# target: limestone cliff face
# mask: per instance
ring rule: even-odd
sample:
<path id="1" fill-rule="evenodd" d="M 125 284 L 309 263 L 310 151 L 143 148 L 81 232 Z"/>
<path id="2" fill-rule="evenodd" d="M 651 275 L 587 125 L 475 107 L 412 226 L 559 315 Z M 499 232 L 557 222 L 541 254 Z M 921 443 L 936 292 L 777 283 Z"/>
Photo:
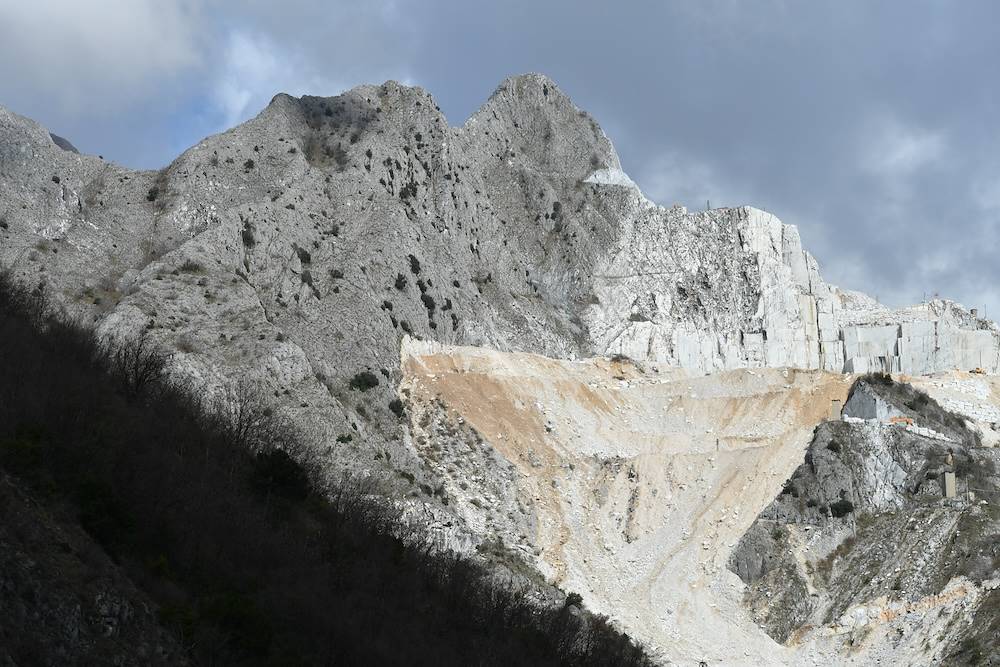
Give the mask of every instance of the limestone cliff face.
<path id="1" fill-rule="evenodd" d="M 395 404 L 403 336 L 565 357 L 616 353 L 700 372 L 759 366 L 858 371 L 881 368 L 915 374 L 950 368 L 998 370 L 997 327 L 943 301 L 894 312 L 863 296 L 824 284 L 815 260 L 803 250 L 796 229 L 752 207 L 693 212 L 653 205 L 624 173 L 611 142 L 591 118 L 542 75 L 509 78 L 462 126 L 451 127 L 427 92 L 393 83 L 359 87 L 333 98 L 277 96 L 259 116 L 225 133 L 206 138 L 159 172 L 137 172 L 62 148 L 37 124 L 0 108 L 0 262 L 28 284 L 44 284 L 72 311 L 95 321 L 106 335 L 147 334 L 172 356 L 172 372 L 211 395 L 236 378 L 249 378 L 310 432 L 317 457 L 331 467 L 414 475 L 416 496 L 426 470 L 407 444 Z"/>
<path id="2" fill-rule="evenodd" d="M 393 371 L 401 335 L 566 356 L 617 352 L 701 371 L 761 366 L 920 373 L 956 368 L 998 370 L 998 329 L 945 301 L 896 311 L 826 284 L 795 230 L 768 213 L 749 207 L 692 212 L 650 203 L 622 170 L 613 146 L 595 122 L 541 75 L 508 79 L 463 126 L 450 127 L 427 92 L 393 83 L 360 87 L 334 98 L 277 96 L 258 117 L 228 132 L 205 139 L 160 172 L 135 172 L 60 148 L 41 126 L 0 110 L 0 260 L 31 280 L 42 279 L 60 291 L 69 306 L 109 321 L 109 328 L 148 326 L 172 346 L 181 339 L 187 371 L 207 379 L 231 366 L 257 366 L 280 391 L 318 375 L 338 383 L 353 365 Z M 217 337 L 238 326 L 241 351 Z M 200 271 L 173 273 L 186 263 Z"/>
<path id="3" fill-rule="evenodd" d="M 951 302 L 937 301 L 899 310 L 888 309 L 865 295 L 843 291 L 822 281 L 816 260 L 802 248 L 797 230 L 768 213 L 748 207 L 689 213 L 681 208 L 664 209 L 637 197 L 633 209 L 623 214 L 622 232 L 609 258 L 595 270 L 595 290 L 599 299 L 586 313 L 597 349 L 676 365 L 702 372 L 745 367 L 795 367 L 847 372 L 886 371 L 920 375 L 944 370 L 982 368 L 994 373 L 998 367 L 998 331 L 994 323 L 980 319 Z"/>

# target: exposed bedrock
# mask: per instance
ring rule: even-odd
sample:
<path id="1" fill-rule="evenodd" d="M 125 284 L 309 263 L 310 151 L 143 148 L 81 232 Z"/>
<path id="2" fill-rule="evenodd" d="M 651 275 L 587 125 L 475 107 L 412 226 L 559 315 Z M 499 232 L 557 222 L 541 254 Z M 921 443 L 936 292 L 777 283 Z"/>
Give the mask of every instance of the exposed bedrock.
<path id="1" fill-rule="evenodd" d="M 856 653 L 896 650 L 913 661 L 961 660 L 963 637 L 975 637 L 1000 618 L 992 592 L 1000 582 L 1000 515 L 996 502 L 1000 494 L 1000 450 L 980 446 L 980 437 L 967 427 L 965 420 L 942 409 L 937 402 L 909 386 L 878 378 L 857 383 L 845 407 L 845 421 L 826 421 L 818 426 L 802 463 L 740 541 L 728 564 L 748 585 L 746 600 L 756 621 L 777 641 L 792 644 L 808 640 L 848 647 Z M 997 656 L 1000 648 L 995 637 L 977 648 Z"/>

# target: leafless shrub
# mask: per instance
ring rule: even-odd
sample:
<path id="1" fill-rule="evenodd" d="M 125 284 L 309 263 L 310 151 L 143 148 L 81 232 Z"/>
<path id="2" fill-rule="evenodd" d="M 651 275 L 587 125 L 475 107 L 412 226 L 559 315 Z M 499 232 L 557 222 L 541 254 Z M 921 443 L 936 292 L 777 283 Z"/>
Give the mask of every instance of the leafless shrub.
<path id="1" fill-rule="evenodd" d="M 142 393 L 144 389 L 161 376 L 165 365 L 164 359 L 156 349 L 145 330 L 137 336 L 113 339 L 109 338 L 103 342 L 103 351 L 112 375 L 121 382 L 130 396 L 135 396 Z"/>
<path id="2" fill-rule="evenodd" d="M 273 410 L 268 404 L 258 382 L 248 378 L 241 378 L 224 385 L 209 404 L 208 409 L 217 422 L 217 427 L 228 439 L 242 447 L 254 452 L 267 451 L 277 448 L 290 449 L 294 428 L 283 415 Z"/>

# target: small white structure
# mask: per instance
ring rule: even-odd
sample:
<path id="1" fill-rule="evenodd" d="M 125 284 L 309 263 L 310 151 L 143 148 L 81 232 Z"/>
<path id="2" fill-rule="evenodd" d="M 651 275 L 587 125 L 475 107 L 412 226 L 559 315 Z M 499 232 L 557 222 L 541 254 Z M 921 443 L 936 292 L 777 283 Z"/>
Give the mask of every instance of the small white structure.
<path id="1" fill-rule="evenodd" d="M 855 388 L 844 407 L 842 412 L 844 416 L 886 422 L 892 417 L 901 417 L 905 415 L 879 396 L 866 383 L 859 383 Z"/>
<path id="2" fill-rule="evenodd" d="M 950 471 L 946 471 L 943 475 L 943 487 L 944 497 L 947 499 L 952 499 L 956 498 L 956 477 L 954 472 Z"/>

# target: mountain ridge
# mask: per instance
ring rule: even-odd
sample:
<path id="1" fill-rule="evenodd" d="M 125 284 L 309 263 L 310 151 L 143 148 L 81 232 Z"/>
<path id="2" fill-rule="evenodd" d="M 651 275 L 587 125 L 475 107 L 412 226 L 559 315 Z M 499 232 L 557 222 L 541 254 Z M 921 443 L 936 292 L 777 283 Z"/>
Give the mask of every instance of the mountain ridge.
<path id="1" fill-rule="evenodd" d="M 623 172 L 613 146 L 599 126 L 542 74 L 508 77 L 462 126 L 451 127 L 427 91 L 402 85 L 360 86 L 333 98 L 276 96 L 258 116 L 221 134 L 204 138 L 159 172 L 132 170 L 58 148 L 42 126 L 3 110 L 0 134 L 0 260 L 24 281 L 47 283 L 69 310 L 96 322 L 106 334 L 146 330 L 171 353 L 175 372 L 213 390 L 245 373 L 260 379 L 289 413 L 315 425 L 317 442 L 365 433 L 365 421 L 387 442 L 399 442 L 399 421 L 388 409 L 398 377 L 399 344 L 407 336 L 568 358 L 615 353 L 698 372 L 758 366 L 918 372 L 946 367 L 998 369 L 1000 353 L 996 326 L 947 304 L 892 311 L 824 284 L 814 258 L 802 249 L 797 231 L 768 213 L 747 207 L 694 212 L 652 204 Z M 358 414 L 349 381 L 359 373 L 376 373 L 379 408 L 369 419 Z M 391 444 L 389 450 L 405 458 L 406 448 Z"/>

